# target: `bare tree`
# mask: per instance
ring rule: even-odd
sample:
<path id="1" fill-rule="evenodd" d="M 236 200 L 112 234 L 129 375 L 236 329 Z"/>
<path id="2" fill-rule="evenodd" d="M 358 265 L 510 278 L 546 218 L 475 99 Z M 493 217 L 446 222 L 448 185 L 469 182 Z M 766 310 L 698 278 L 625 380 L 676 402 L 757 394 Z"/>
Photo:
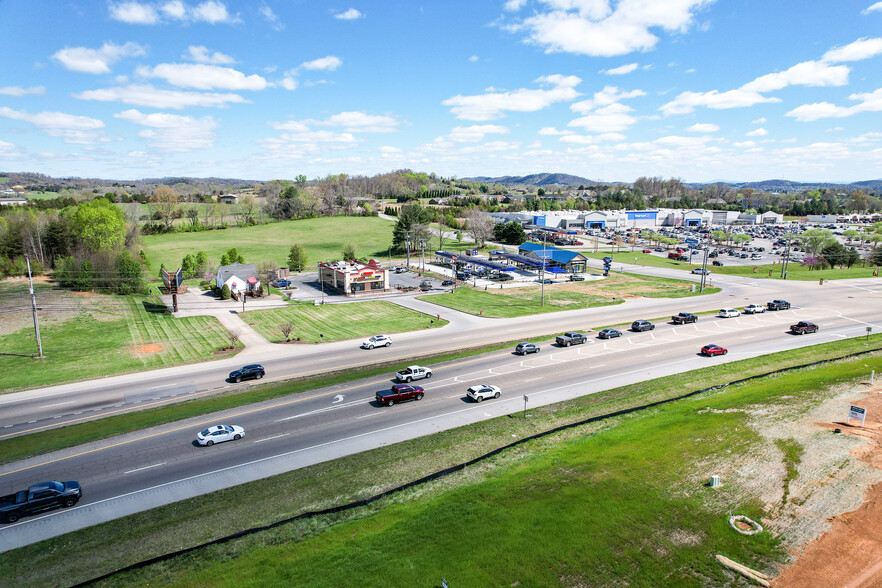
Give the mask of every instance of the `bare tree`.
<path id="1" fill-rule="evenodd" d="M 467 231 L 469 232 L 479 248 L 483 246 L 493 236 L 494 220 L 486 213 L 476 208 L 470 208 L 466 215 Z"/>
<path id="2" fill-rule="evenodd" d="M 286 342 L 290 342 L 290 335 L 294 329 L 294 325 L 293 321 L 288 320 L 288 321 L 283 322 L 278 325 L 279 329 L 284 337 Z"/>
<path id="3" fill-rule="evenodd" d="M 445 228 L 443 220 L 443 216 L 439 218 L 437 228 L 437 234 L 439 242 L 439 250 L 444 250 L 445 234 Z"/>
<path id="4" fill-rule="evenodd" d="M 227 337 L 230 343 L 230 348 L 233 349 L 240 340 L 241 335 L 239 331 L 231 331 L 233 330 L 227 332 Z"/>
<path id="5" fill-rule="evenodd" d="M 175 213 L 179 203 L 177 194 L 173 189 L 166 186 L 159 186 L 153 192 L 149 200 L 149 206 L 152 211 L 164 224 L 166 229 L 170 229 L 175 217 Z"/>

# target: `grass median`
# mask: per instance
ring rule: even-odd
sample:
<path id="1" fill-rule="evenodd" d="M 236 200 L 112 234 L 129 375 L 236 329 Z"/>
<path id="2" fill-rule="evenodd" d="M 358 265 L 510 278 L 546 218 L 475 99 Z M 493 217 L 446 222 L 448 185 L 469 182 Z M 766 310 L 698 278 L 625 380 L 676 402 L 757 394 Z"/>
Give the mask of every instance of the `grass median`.
<path id="1" fill-rule="evenodd" d="M 593 416 L 672 397 L 749 375 L 872 348 L 876 354 L 743 384 L 528 441 L 459 473 L 346 512 L 303 520 L 212 547 L 102 582 L 104 586 L 160 584 L 176 586 L 233 585 L 246 575 L 251 583 L 308 586 L 439 584 L 442 576 L 454 585 L 591 585 L 604 584 L 697 586 L 738 584 L 712 560 L 716 552 L 763 571 L 786 557 L 778 538 L 766 532 L 746 538 L 727 526 L 732 511 L 759 520 L 765 508 L 733 481 L 714 491 L 702 485 L 707 464 L 722 458 L 735 463 L 765 441 L 750 427 L 745 410 L 756 405 L 782 416 L 795 414 L 831 395 L 830 386 L 852 381 L 882 367 L 878 337 L 872 337 L 868 348 L 862 340 L 841 341 L 703 369 L 679 376 L 648 381 L 554 405 L 531 409 L 526 420 L 520 414 L 494 419 L 321 464 L 134 515 L 0 555 L 4 586 L 69 585 L 138 561 L 311 510 L 344 505 L 480 455 L 518 439 Z M 781 459 L 788 477 L 797 456 L 789 448 Z M 411 545 L 419 549 L 392 549 L 392 545 Z"/>

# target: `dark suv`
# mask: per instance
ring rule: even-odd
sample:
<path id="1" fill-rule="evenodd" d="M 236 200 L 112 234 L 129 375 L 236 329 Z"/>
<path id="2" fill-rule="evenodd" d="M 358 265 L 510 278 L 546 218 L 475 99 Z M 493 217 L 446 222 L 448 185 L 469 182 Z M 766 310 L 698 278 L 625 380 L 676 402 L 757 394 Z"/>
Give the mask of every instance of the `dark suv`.
<path id="1" fill-rule="evenodd" d="M 255 379 L 260 379 L 265 376 L 265 371 L 262 365 L 258 364 L 251 364 L 234 371 L 229 374 L 229 379 L 235 382 L 240 382 L 244 379 L 254 378 Z"/>
<path id="2" fill-rule="evenodd" d="M 654 330 L 654 324 L 648 321 L 644 320 L 637 320 L 632 323 L 631 328 L 632 330 L 637 332 L 648 331 Z"/>

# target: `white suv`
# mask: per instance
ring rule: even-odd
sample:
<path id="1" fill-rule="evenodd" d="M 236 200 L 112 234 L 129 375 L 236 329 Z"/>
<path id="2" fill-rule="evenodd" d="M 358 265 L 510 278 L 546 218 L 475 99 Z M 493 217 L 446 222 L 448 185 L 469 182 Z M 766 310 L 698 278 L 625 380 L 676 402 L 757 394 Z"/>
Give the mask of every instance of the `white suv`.
<path id="1" fill-rule="evenodd" d="M 390 337 L 385 335 L 375 335 L 363 341 L 361 345 L 362 348 L 371 349 L 375 347 L 383 346 L 387 347 L 391 345 L 392 342 Z"/>
<path id="2" fill-rule="evenodd" d="M 501 394 L 501 390 L 499 387 L 485 384 L 481 384 L 470 387 L 467 392 L 467 396 L 471 399 L 477 402 L 481 402 L 486 398 L 499 398 Z"/>
<path id="3" fill-rule="evenodd" d="M 723 318 L 731 318 L 740 316 L 740 312 L 736 309 L 732 308 L 724 308 L 719 311 L 718 317 Z"/>

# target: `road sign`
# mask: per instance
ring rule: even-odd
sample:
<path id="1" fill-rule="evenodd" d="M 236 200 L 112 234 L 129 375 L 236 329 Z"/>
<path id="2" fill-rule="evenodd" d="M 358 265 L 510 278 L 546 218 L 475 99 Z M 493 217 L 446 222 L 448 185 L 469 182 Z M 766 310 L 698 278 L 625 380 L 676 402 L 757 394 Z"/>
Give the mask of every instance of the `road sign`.
<path id="1" fill-rule="evenodd" d="M 866 409 L 858 406 L 851 405 L 849 409 L 848 420 L 853 418 L 861 420 L 861 425 L 863 428 L 864 424 L 866 415 Z"/>
<path id="2" fill-rule="evenodd" d="M 685 238 L 685 243 L 690 245 L 694 246 L 698 244 L 698 240 L 693 238 L 687 238 L 686 240 Z"/>

